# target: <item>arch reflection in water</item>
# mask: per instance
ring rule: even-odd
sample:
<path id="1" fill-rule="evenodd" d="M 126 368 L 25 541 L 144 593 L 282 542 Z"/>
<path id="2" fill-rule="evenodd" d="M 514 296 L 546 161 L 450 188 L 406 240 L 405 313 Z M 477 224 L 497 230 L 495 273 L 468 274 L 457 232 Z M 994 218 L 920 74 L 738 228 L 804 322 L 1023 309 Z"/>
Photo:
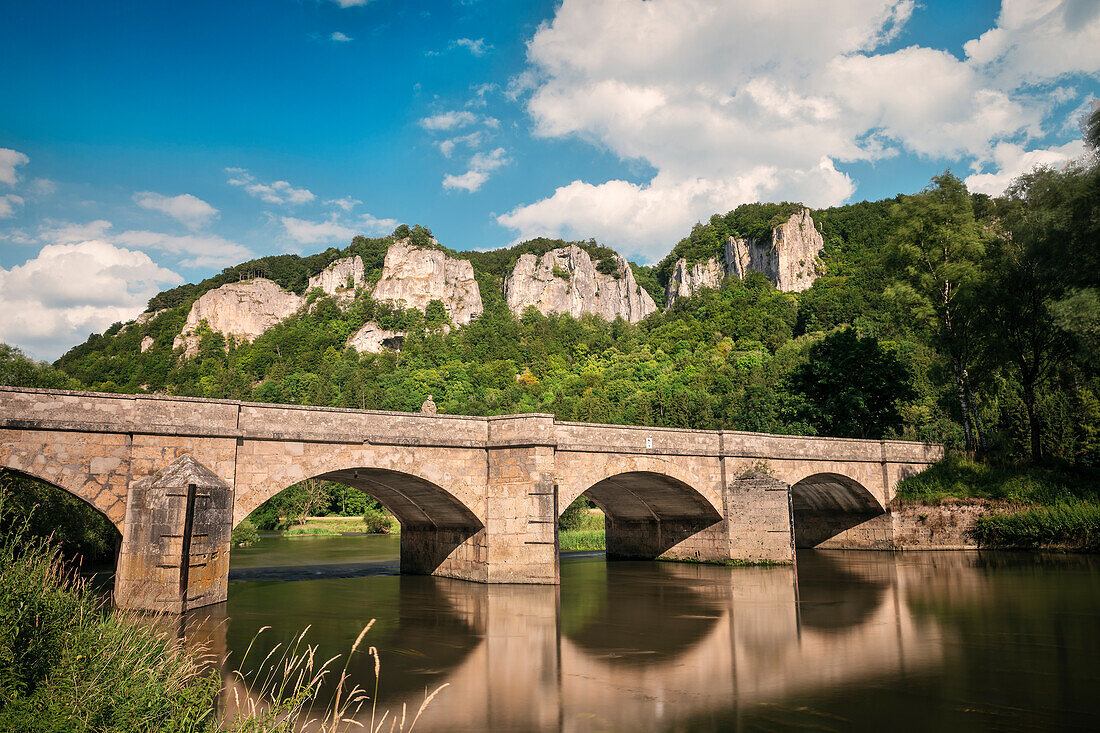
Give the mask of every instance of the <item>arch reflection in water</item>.
<path id="1" fill-rule="evenodd" d="M 224 647 L 239 657 L 260 625 L 274 626 L 255 653 L 262 653 L 308 626 L 320 658 L 346 652 L 367 619 L 379 619 L 366 642 L 382 649 L 380 709 L 418 708 L 426 690 L 448 683 L 417 725 L 417 730 L 658 730 L 683 724 L 706 730 L 709 717 L 723 718 L 759 703 L 782 703 L 794 696 L 936 669 L 943 657 L 943 637 L 932 622 L 915 622 L 905 603 L 904 581 L 885 563 L 866 562 L 848 555 L 801 559 L 797 574 L 791 567 L 747 568 L 575 558 L 564 561 L 561 589 L 550 586 L 488 586 L 432 577 L 390 576 L 270 583 L 233 583 L 225 615 Z M 373 661 L 361 651 L 349 668 L 354 683 L 373 689 Z M 208 615 L 207 627 L 217 627 L 217 617 Z"/>

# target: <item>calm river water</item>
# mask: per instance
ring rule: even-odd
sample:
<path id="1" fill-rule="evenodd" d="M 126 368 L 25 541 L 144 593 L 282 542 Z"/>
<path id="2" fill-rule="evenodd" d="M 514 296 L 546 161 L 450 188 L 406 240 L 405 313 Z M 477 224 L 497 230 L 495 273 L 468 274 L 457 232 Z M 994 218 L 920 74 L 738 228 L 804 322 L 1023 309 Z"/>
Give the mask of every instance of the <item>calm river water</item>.
<path id="1" fill-rule="evenodd" d="M 251 548 L 234 550 L 228 603 L 188 615 L 187 627 L 238 662 L 259 628 L 268 625 L 251 654 L 263 653 L 311 626 L 307 639 L 318 645 L 320 658 L 346 653 L 367 620 L 378 619 L 349 668 L 352 681 L 373 690 L 374 668 L 366 645 L 379 647 L 382 663 L 378 709 L 418 708 L 426 690 L 448 683 L 416 726 L 417 731 L 703 731 L 811 727 L 820 730 L 971 730 L 1100 729 L 1100 559 L 1086 556 L 1045 556 L 1005 553 L 869 553 L 821 551 L 800 552 L 796 568 L 735 568 L 655 562 L 605 562 L 602 556 L 563 556 L 560 586 L 490 586 L 438 578 L 397 575 L 397 537 L 356 536 L 337 538 L 265 539 Z"/>

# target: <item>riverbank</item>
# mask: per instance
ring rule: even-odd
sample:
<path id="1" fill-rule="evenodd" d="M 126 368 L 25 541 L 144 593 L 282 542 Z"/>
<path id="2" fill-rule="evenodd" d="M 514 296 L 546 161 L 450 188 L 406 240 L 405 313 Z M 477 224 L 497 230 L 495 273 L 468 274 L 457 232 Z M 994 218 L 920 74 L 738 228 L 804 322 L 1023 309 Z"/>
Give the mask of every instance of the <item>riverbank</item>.
<path id="1" fill-rule="evenodd" d="M 987 549 L 1017 549 L 1086 552 L 1100 552 L 1100 476 L 1096 472 L 1035 467 L 999 466 L 956 455 L 948 455 L 945 459 L 924 471 L 900 482 L 891 509 L 895 530 L 895 541 L 899 546 L 927 544 L 934 547 L 971 546 Z"/>

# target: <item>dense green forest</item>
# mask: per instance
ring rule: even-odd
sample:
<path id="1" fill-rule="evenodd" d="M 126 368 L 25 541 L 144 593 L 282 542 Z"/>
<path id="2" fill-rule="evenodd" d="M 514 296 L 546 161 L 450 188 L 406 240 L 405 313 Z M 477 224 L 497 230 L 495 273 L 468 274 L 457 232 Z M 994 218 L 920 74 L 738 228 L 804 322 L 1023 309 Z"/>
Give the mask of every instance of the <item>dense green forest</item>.
<path id="1" fill-rule="evenodd" d="M 1038 169 L 1019 178 L 1002 198 L 970 194 L 960 179 L 944 172 L 918 193 L 811 212 L 825 240 L 813 286 L 802 293 L 781 293 L 757 273 L 681 300 L 638 323 L 510 311 L 503 300 L 503 280 L 521 253 L 542 253 L 564 242 L 542 239 L 491 252 L 448 253 L 472 261 L 486 311 L 466 327 L 447 329 L 447 311 L 436 301 L 423 313 L 374 302 L 364 291 L 347 307 L 311 292 L 310 306 L 246 344 L 206 331 L 197 358 L 185 359 L 171 346 L 195 297 L 223 283 L 261 274 L 302 293 L 308 278 L 339 257 L 359 254 L 371 279 L 379 276 L 387 247 L 398 238 L 441 249 L 427 228 L 403 226 L 386 238 L 355 238 L 348 246 L 308 257 L 284 255 L 244 263 L 196 285 L 181 286 L 152 298 L 146 324 L 116 325 L 66 353 L 53 366 L 35 364 L 11 348 L 0 349 L 0 383 L 168 394 L 388 410 L 416 410 L 430 393 L 441 412 L 480 415 L 539 411 L 576 421 L 938 441 L 1000 464 L 1033 463 L 1085 470 L 1100 467 L 1100 167 L 1094 155 L 1062 170 Z M 789 215 L 797 204 L 747 204 L 696 226 L 658 267 L 632 266 L 640 284 L 662 301 L 670 260 L 713 255 L 727 236 L 757 236 Z M 369 320 L 410 332 L 400 352 L 361 354 L 344 347 L 348 336 Z M 579 243 L 600 263 L 612 262 L 611 251 L 590 241 Z M 142 354 L 138 344 L 150 335 L 155 347 Z"/>

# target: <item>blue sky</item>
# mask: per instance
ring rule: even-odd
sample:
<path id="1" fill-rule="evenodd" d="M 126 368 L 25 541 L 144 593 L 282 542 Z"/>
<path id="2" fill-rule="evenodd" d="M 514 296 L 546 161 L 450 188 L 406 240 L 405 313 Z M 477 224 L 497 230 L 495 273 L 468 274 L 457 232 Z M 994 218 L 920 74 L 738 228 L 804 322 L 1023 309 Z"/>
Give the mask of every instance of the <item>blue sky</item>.
<path id="1" fill-rule="evenodd" d="M 1100 89 L 1100 1 L 1044 0 L 969 3 L 898 0 L 803 1 L 614 0 L 414 2 L 410 0 L 261 0 L 112 3 L 0 1 L 0 339 L 47 359 L 117 320 L 132 318 L 152 293 L 255 256 L 344 246 L 353 233 L 386 234 L 397 222 L 422 223 L 455 249 L 493 248 L 536 235 L 597 238 L 640 262 L 658 261 L 695 221 L 750 200 L 800 200 L 817 207 L 914 191 L 948 166 L 974 189 L 995 193 L 1036 162 L 1056 165 L 1083 154 L 1076 122 Z"/>

